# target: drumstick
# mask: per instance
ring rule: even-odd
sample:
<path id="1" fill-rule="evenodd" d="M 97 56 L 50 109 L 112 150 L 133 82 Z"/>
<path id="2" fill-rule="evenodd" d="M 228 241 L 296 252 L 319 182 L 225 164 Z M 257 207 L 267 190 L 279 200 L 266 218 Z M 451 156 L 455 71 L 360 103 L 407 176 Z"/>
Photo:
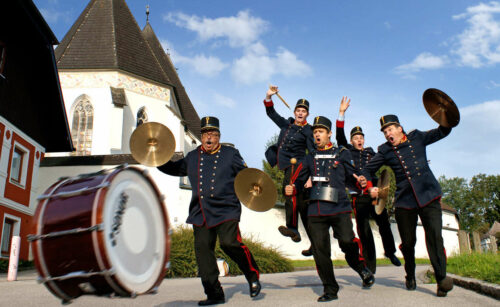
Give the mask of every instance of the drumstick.
<path id="1" fill-rule="evenodd" d="M 292 178 L 294 174 L 294 165 L 295 165 L 297 161 L 296 158 L 291 158 L 290 162 L 291 164 L 292 169 L 291 170 L 290 185 L 292 185 L 293 184 L 292 179 Z"/>
<path id="2" fill-rule="evenodd" d="M 291 109 L 290 107 L 281 95 L 277 92 L 275 93 L 280 100 L 290 109 Z M 271 85 L 269 85 L 269 88 L 271 89 L 274 87 Z"/>

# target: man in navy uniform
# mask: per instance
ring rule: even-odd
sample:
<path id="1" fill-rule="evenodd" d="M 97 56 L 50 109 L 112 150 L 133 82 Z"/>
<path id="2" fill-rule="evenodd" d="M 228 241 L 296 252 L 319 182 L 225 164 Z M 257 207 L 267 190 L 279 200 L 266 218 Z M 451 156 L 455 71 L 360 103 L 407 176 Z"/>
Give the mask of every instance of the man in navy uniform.
<path id="1" fill-rule="evenodd" d="M 267 93 L 264 102 L 267 114 L 280 129 L 280 133 L 276 144 L 268 148 L 266 152 L 266 157 L 271 167 L 277 165 L 280 170 L 284 171 L 284 178 L 283 187 L 293 182 L 302 188 L 305 181 L 302 162 L 306 155 L 306 149 L 311 153 L 315 148 L 313 139 L 311 126 L 307 123 L 307 118 L 309 114 L 309 102 L 305 99 L 299 99 L 294 110 L 294 118 L 285 119 L 276 112 L 271 97 L 278 92 L 277 86 L 271 86 Z M 281 234 L 290 238 L 295 242 L 300 242 L 301 238 L 298 228 L 298 216 L 300 215 L 303 224 L 310 240 L 307 224 L 307 205 L 305 202 L 305 189 L 297 189 L 296 194 L 286 197 L 285 198 L 286 227 L 282 225 L 278 228 Z M 312 256 L 311 248 L 302 251 L 303 256 Z M 297 164 L 292 166 L 291 159 L 296 158 Z"/>
<path id="2" fill-rule="evenodd" d="M 241 211 L 241 206 L 234 189 L 234 180 L 238 172 L 247 167 L 238 150 L 232 147 L 220 144 L 219 120 L 214 117 L 204 117 L 201 121 L 202 144 L 187 154 L 185 158 L 162 165 L 158 169 L 167 174 L 177 176 L 188 176 L 192 187 L 192 196 L 187 223 L 193 224 L 195 252 L 200 275 L 207 299 L 200 301 L 198 305 L 205 305 L 220 304 L 225 302 L 224 292 L 218 279 L 219 273 L 214 251 L 217 237 L 223 251 L 235 261 L 244 274 L 250 286 L 250 296 L 254 297 L 258 295 L 261 289 L 259 278 L 259 270 L 255 261 L 247 246 L 242 242 L 238 224 L 240 219 Z"/>
<path id="3" fill-rule="evenodd" d="M 329 232 L 330 227 L 333 227 L 334 236 L 338 241 L 341 249 L 345 254 L 345 258 L 350 267 L 356 271 L 362 279 L 363 287 L 370 288 L 376 279 L 366 266 L 360 251 L 361 244 L 354 234 L 351 216 L 351 207 L 345 189 L 347 182 L 355 185 L 355 170 L 350 152 L 344 147 L 334 147 L 330 140 L 331 134 L 331 121 L 325 117 L 319 116 L 314 119 L 313 133 L 317 148 L 307 156 L 305 164 L 307 172 L 310 177 L 306 184 L 311 187 L 308 208 L 308 225 L 313 247 L 313 254 L 318 273 L 324 286 L 324 294 L 318 298 L 318 302 L 325 302 L 337 299 L 339 286 L 335 279 L 331 257 L 331 246 Z M 297 188 L 295 185 L 286 185 L 285 190 L 287 195 L 293 194 Z M 365 190 L 372 184 L 365 181 L 361 187 Z"/>
<path id="4" fill-rule="evenodd" d="M 437 296 L 445 296 L 453 287 L 453 280 L 446 276 L 446 257 L 442 235 L 442 212 L 440 202 L 442 192 L 439 184 L 428 165 L 426 151 L 427 146 L 445 137 L 451 132 L 451 128 L 441 126 L 425 132 L 414 130 L 406 134 L 399 122 L 398 116 L 393 115 L 385 115 L 380 118 L 381 129 L 387 142 L 379 146 L 377 154 L 372 158 L 363 171 L 364 178 L 360 177 L 361 181 L 368 179 L 384 164 L 389 166 L 394 171 L 396 179 L 395 206 L 395 215 L 402 242 L 401 248 L 405 260 L 406 286 L 408 290 L 416 290 L 415 269 L 415 252 L 417 220 L 419 216 L 424 228 L 427 249 L 437 282 Z M 378 194 L 378 188 L 371 188 L 371 196 L 375 198 Z"/>
<path id="5" fill-rule="evenodd" d="M 369 194 L 363 194 L 361 190 L 354 185 L 347 185 L 351 193 L 352 205 L 356 220 L 358 235 L 363 247 L 363 255 L 370 271 L 375 274 L 376 270 L 376 253 L 375 244 L 369 220 L 374 219 L 378 226 L 384 249 L 386 255 L 395 266 L 401 266 L 401 263 L 395 255 L 396 249 L 388 214 L 387 209 L 384 208 L 380 215 L 376 214 L 375 209 L 372 203 L 372 199 Z M 370 147 L 364 147 L 365 140 L 363 130 L 358 126 L 354 127 L 350 133 L 350 145 L 347 141 L 344 130 L 344 122 L 345 111 L 350 107 L 350 99 L 343 97 L 341 101 L 339 112 L 339 117 L 336 123 L 336 139 L 338 144 L 347 147 L 351 153 L 357 171 L 361 172 L 365 166 L 375 154 L 374 150 Z M 375 177 L 371 180 L 375 183 Z"/>

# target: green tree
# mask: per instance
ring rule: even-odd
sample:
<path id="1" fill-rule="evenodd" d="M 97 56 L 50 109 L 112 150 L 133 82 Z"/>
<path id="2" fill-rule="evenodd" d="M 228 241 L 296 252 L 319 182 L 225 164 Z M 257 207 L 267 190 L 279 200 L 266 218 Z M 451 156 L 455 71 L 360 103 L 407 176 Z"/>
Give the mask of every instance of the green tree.
<path id="1" fill-rule="evenodd" d="M 264 159 L 262 161 L 263 167 L 263 171 L 269 175 L 273 181 L 276 187 L 278 193 L 278 197 L 277 201 L 281 203 L 285 203 L 285 199 L 282 192 L 283 188 L 284 172 L 280 170 L 279 170 L 277 166 L 273 167 L 271 167 L 269 163 Z M 265 147 L 266 150 L 272 145 L 277 143 L 278 138 L 278 134 L 276 134 L 268 140 Z"/>
<path id="2" fill-rule="evenodd" d="M 439 179 L 443 192 L 443 201 L 456 209 L 459 217 L 461 229 L 472 231 L 479 231 L 483 233 L 496 221 L 500 220 L 500 175 L 491 175 L 479 174 L 472 177 L 468 183 L 466 179 L 457 177 L 449 178 L 442 176 Z"/>

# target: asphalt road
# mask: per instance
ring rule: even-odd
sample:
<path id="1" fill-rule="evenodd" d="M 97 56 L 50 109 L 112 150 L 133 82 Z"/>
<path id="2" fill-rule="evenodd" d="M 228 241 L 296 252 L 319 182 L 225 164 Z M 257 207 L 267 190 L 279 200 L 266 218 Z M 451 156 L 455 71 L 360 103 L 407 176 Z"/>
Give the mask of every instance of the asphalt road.
<path id="1" fill-rule="evenodd" d="M 226 297 L 226 306 L 287 306 L 301 306 L 336 305 L 361 307 L 370 306 L 449 306 L 458 307 L 483 306 L 500 306 L 500 301 L 456 286 L 445 298 L 435 297 L 436 285 L 419 283 L 416 291 L 407 291 L 404 285 L 404 269 L 390 266 L 377 268 L 376 284 L 370 290 L 362 289 L 359 276 L 350 269 L 336 269 L 335 274 L 341 288 L 339 292 L 339 300 L 327 303 L 317 303 L 316 299 L 321 295 L 323 289 L 319 278 L 314 270 L 274 274 L 262 274 L 261 281 L 263 288 L 261 293 L 255 300 L 249 297 L 248 285 L 243 276 L 221 278 Z M 85 296 L 75 299 L 70 306 L 98 307 L 103 306 L 156 306 L 160 307 L 181 306 L 196 306 L 198 301 L 205 298 L 200 280 L 196 278 L 181 278 L 177 279 L 165 279 L 156 295 L 142 295 L 134 299 L 128 298 L 113 298 L 89 296 Z M 60 300 L 53 296 L 43 285 L 37 284 L 35 271 L 20 272 L 18 281 L 7 283 L 5 274 L 0 274 L 0 306 L 18 307 L 31 306 L 61 306 Z M 422 271 L 428 268 L 423 266 L 416 269 Z"/>

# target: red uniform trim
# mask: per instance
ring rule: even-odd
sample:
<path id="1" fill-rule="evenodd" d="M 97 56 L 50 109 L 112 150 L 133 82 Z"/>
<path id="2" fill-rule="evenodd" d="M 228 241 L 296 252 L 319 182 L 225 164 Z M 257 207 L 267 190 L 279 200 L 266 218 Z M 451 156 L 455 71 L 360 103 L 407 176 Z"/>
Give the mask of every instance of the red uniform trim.
<path id="1" fill-rule="evenodd" d="M 354 237 L 353 241 L 358 244 L 359 250 L 359 261 L 363 262 L 366 266 L 365 260 L 363 256 L 363 247 L 359 238 L 355 237 Z"/>
<path id="2" fill-rule="evenodd" d="M 316 148 L 320 151 L 323 151 L 328 150 L 332 148 L 333 148 L 333 144 L 330 142 L 323 148 L 318 148 L 320 147 Z"/>
<path id="3" fill-rule="evenodd" d="M 251 260 L 252 260 L 252 256 L 250 251 L 246 245 L 242 242 L 242 240 L 240 232 L 239 226 L 238 224 L 237 231 L 237 239 L 240 244 L 240 245 L 244 251 L 245 254 L 247 259 L 250 270 L 256 273 L 257 277 L 258 280 L 260 276 L 260 275 L 258 270 L 254 267 Z"/>
<path id="4" fill-rule="evenodd" d="M 265 98 L 264 103 L 265 107 L 272 107 L 274 105 L 272 100 L 267 101 Z"/>
<path id="5" fill-rule="evenodd" d="M 341 121 L 337 120 L 336 123 L 336 127 L 339 128 L 344 128 L 345 122 L 346 121 Z"/>

